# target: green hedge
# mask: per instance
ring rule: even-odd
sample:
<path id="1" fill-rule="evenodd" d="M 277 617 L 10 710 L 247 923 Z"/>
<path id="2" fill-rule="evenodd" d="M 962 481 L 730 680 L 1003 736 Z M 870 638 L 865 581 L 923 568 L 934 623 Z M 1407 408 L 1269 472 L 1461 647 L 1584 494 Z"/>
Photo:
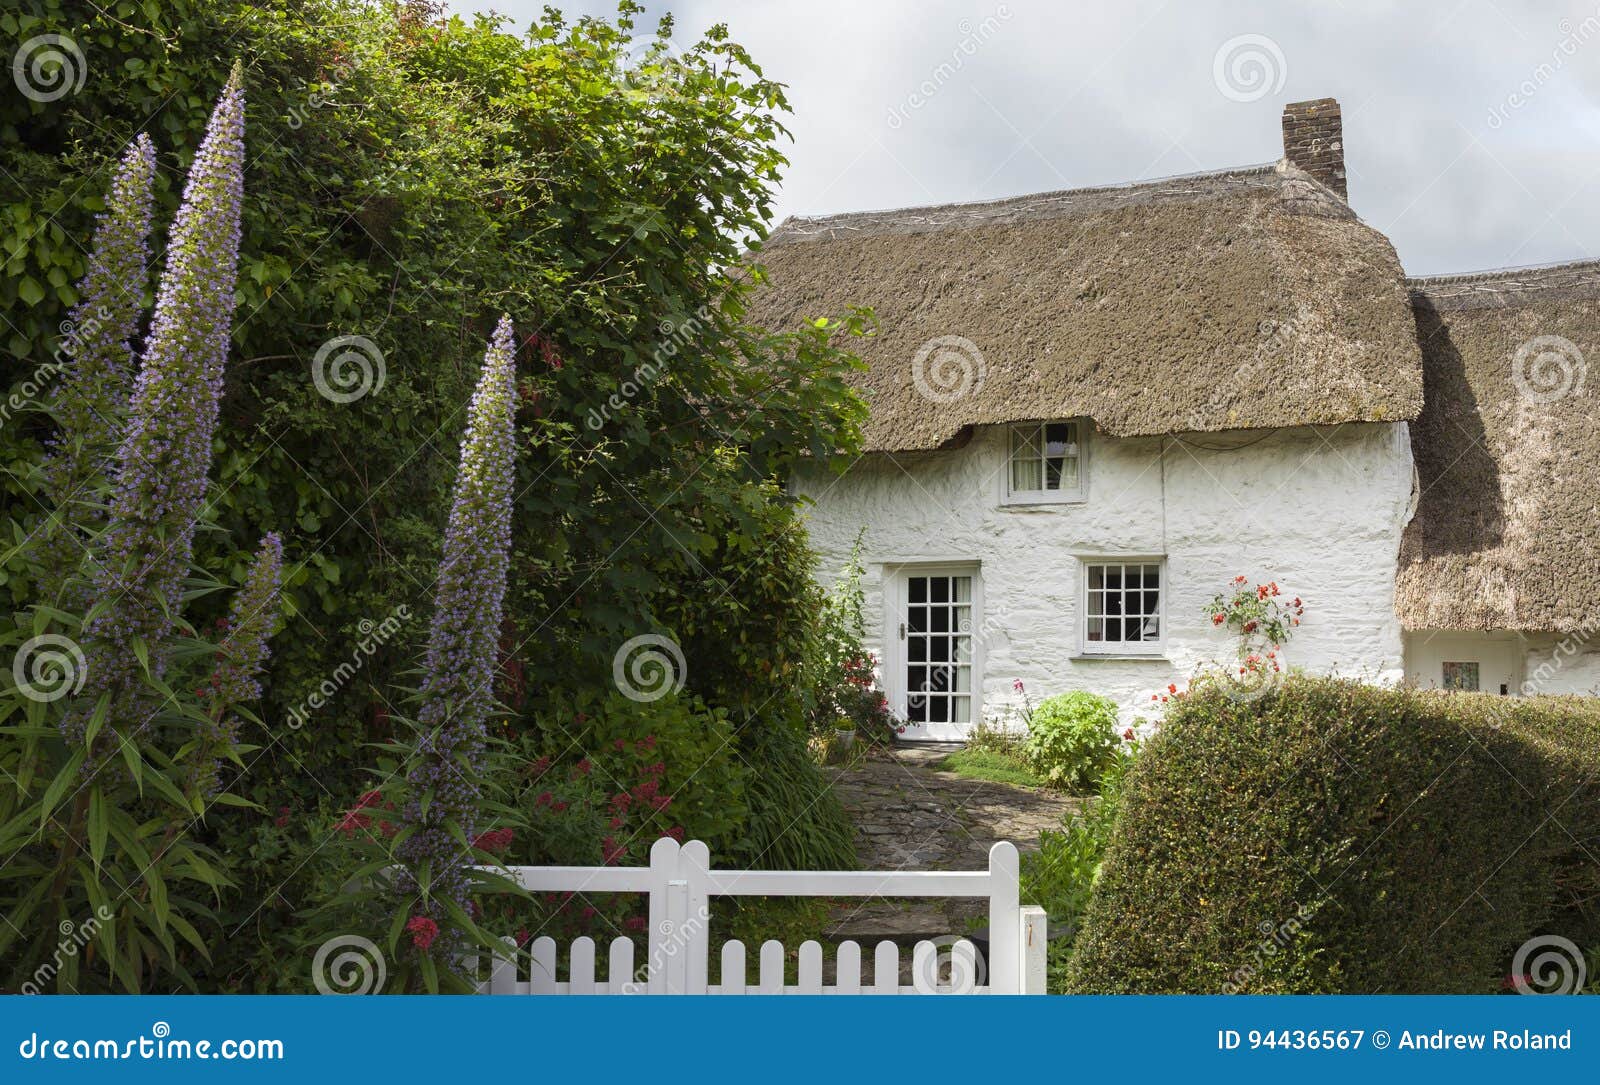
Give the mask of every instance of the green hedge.
<path id="1" fill-rule="evenodd" d="M 1069 974 L 1070 988 L 1080 992 L 1488 992 L 1503 988 L 1517 948 L 1536 934 L 1557 934 L 1592 952 L 1600 940 L 1600 701 L 1577 698 L 1516 699 L 1384 689 L 1347 681 L 1296 677 L 1254 703 L 1241 703 L 1204 684 L 1178 702 L 1136 766 Z"/>

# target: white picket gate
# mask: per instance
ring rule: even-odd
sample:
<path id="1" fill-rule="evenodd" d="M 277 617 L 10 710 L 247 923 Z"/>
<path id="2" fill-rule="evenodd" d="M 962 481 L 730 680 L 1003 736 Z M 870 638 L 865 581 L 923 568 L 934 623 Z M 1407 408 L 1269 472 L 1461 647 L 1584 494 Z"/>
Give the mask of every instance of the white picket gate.
<path id="1" fill-rule="evenodd" d="M 596 980 L 597 944 L 584 936 L 571 944 L 567 981 L 557 980 L 557 945 L 550 937 L 535 938 L 525 953 L 508 937 L 479 990 L 491 994 L 927 994 L 931 993 L 1044 994 L 1047 923 L 1042 909 L 1019 903 L 1019 856 L 1014 844 L 999 841 L 990 850 L 988 871 L 937 871 L 849 872 L 713 870 L 706 844 L 662 838 L 652 846 L 649 867 L 496 867 L 532 892 L 648 893 L 647 981 L 635 983 L 634 942 L 621 936 L 610 943 L 605 980 Z M 798 949 L 798 984 L 785 984 L 783 945 L 773 940 L 760 946 L 757 983 L 748 983 L 745 946 L 734 940 L 723 944 L 717 984 L 710 980 L 710 898 L 715 896 L 902 897 L 987 898 L 990 942 L 986 962 L 971 941 L 954 938 L 920 942 L 913 948 L 910 986 L 900 983 L 900 946 L 885 940 L 874 948 L 872 978 L 863 981 L 860 945 L 850 940 L 838 945 L 834 984 L 823 986 L 823 947 L 809 940 Z"/>

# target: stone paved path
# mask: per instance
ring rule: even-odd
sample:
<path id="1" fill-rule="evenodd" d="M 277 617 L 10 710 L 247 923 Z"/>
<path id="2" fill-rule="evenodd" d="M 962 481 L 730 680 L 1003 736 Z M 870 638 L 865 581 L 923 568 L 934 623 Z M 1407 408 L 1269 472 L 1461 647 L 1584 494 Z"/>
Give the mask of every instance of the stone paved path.
<path id="1" fill-rule="evenodd" d="M 1058 827 L 1063 814 L 1082 801 L 1053 791 L 969 779 L 935 769 L 938 762 L 959 747 L 952 744 L 916 744 L 874 753 L 859 766 L 829 769 L 836 793 L 856 824 L 858 849 L 864 870 L 987 869 L 987 852 L 994 842 L 1008 839 L 1024 851 L 1036 850 L 1039 831 Z M 984 920 L 986 901 L 881 899 L 843 903 L 833 910 L 829 939 L 890 940 L 908 944 L 920 938 L 959 934 Z"/>

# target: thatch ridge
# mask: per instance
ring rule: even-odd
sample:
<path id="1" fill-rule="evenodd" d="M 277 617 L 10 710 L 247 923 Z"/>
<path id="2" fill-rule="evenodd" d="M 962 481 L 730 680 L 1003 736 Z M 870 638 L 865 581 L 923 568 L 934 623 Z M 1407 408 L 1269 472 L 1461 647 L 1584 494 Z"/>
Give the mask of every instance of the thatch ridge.
<path id="1" fill-rule="evenodd" d="M 1342 199 L 1305 173 L 1281 163 L 1121 185 L 1068 190 L 991 201 L 786 220 L 760 250 L 771 284 L 754 296 L 753 317 L 779 328 L 862 304 L 877 310 L 881 332 L 859 348 L 868 368 L 856 381 L 872 408 L 866 436 L 870 451 L 939 449 L 968 426 L 1053 417 L 1089 416 L 1101 432 L 1121 436 L 1410 419 L 1421 410 L 1421 368 L 1400 263 L 1387 239 L 1361 222 Z"/>

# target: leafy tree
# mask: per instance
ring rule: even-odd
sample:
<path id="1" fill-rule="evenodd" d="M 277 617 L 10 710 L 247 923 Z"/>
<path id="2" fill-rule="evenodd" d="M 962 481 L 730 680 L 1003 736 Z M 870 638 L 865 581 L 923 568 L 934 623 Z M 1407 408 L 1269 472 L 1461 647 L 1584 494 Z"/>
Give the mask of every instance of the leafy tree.
<path id="1" fill-rule="evenodd" d="M 0 385 L 20 403 L 34 401 L 87 265 L 83 248 L 118 153 L 137 131 L 149 130 L 158 152 L 155 250 L 178 197 L 165 180 L 197 144 L 227 57 L 242 58 L 251 129 L 232 346 L 209 509 L 217 528 L 196 538 L 196 559 L 214 578 L 240 582 L 257 538 L 280 525 L 292 560 L 283 577 L 291 624 L 265 676 L 264 722 L 243 736 L 261 750 L 243 793 L 263 809 L 207 823 L 208 841 L 242 861 L 239 885 L 217 907 L 226 938 L 212 984 L 304 988 L 304 963 L 281 954 L 298 912 L 341 883 L 317 855 L 361 790 L 370 744 L 396 738 L 390 691 L 424 633 L 396 615 L 423 613 L 441 551 L 441 526 L 478 351 L 498 310 L 515 320 L 518 420 L 512 551 L 500 651 L 509 733 L 557 727 L 540 702 L 607 690 L 621 645 L 643 633 L 666 637 L 682 648 L 684 693 L 729 718 L 762 827 L 744 838 L 765 863 L 849 863 L 848 833 L 802 753 L 811 554 L 779 480 L 799 456 L 820 460 L 855 451 L 864 408 L 844 384 L 853 362 L 840 338 L 865 330 L 863 313 L 771 332 L 746 323 L 747 298 L 761 274 L 746 251 L 765 230 L 783 157 L 785 94 L 719 26 L 684 51 L 666 47 L 671 21 L 639 62 L 631 1 L 611 21 L 546 15 L 519 35 L 498 18 L 444 19 L 431 4 L 333 0 L 168 0 L 110 6 L 78 0 L 22 0 L 0 16 L 9 37 L 64 34 L 79 45 L 87 70 L 81 89 L 48 102 L 10 95 L 0 102 L 0 306 L 8 311 Z M 55 434 L 48 415 L 35 412 L 0 427 L 6 534 L 20 543 L 63 516 L 36 469 Z M 19 607 L 36 598 L 36 570 L 14 559 L 0 567 L 0 587 Z M 400 632 L 363 655 L 368 630 L 394 623 Z M 220 602 L 200 598 L 195 617 L 219 616 Z"/>

